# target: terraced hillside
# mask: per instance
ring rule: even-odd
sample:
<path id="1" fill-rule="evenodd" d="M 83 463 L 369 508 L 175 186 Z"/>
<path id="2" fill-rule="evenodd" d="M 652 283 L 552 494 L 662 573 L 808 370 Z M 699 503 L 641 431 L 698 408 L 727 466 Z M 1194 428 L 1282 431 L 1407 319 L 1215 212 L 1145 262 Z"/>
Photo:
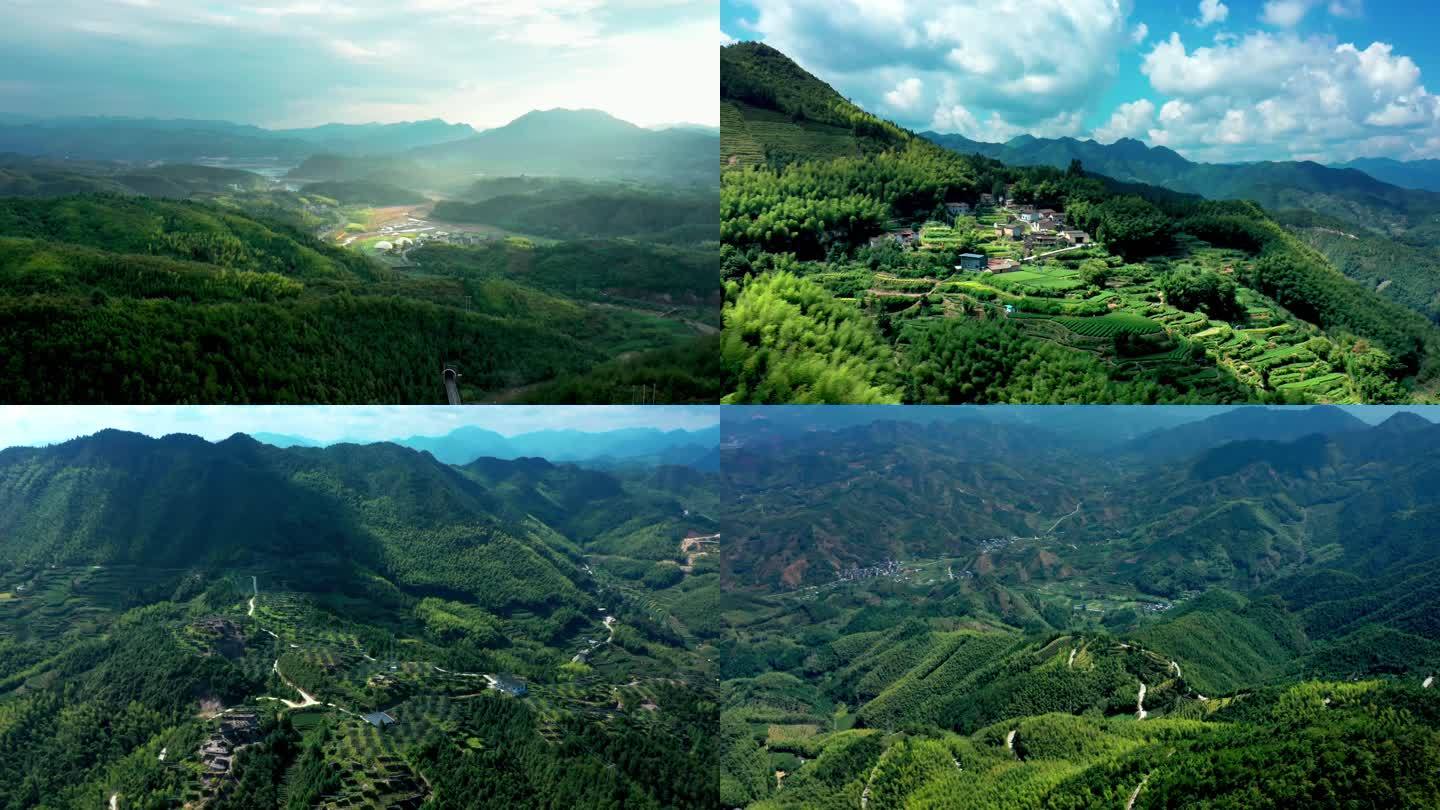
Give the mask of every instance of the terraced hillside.
<path id="1" fill-rule="evenodd" d="M 8 806 L 144 806 L 382 808 L 487 806 L 714 807 L 713 650 L 718 579 L 712 551 L 685 550 L 687 537 L 716 538 L 709 476 L 682 468 L 604 474 L 529 458 L 508 463 L 487 458 L 461 469 L 394 445 L 275 449 L 238 437 L 216 444 L 178 435 L 159 440 L 110 431 L 55 447 L 0 453 L 0 484 L 9 520 L 0 549 L 0 653 L 0 712 L 17 720 L 0 729 L 0 802 Z M 231 508 L 268 518 L 241 519 Z M 400 543 L 382 552 L 382 535 Z"/>
<path id="2" fill-rule="evenodd" d="M 722 172 L 722 278 L 728 283 L 723 355 L 729 376 L 725 401 L 733 403 L 878 402 L 960 403 L 1261 402 L 1324 403 L 1430 401 L 1440 372 L 1440 328 L 1371 285 L 1356 284 L 1298 236 L 1251 202 L 1219 202 L 1047 167 L 1018 167 L 946 150 L 868 115 L 774 49 L 751 43 L 722 48 L 722 86 L 729 87 L 732 167 Z M 764 161 L 753 159 L 752 141 L 761 145 Z"/>

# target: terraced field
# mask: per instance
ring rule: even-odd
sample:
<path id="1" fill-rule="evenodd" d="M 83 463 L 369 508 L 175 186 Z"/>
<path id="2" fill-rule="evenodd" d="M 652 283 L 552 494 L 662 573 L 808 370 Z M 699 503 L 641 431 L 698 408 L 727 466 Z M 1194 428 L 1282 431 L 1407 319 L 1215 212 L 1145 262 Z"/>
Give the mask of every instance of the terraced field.
<path id="1" fill-rule="evenodd" d="M 742 167 L 763 165 L 765 160 L 764 149 L 751 135 L 746 127 L 744 115 L 733 103 L 721 102 L 721 130 L 722 134 L 720 158 L 722 167 Z"/>

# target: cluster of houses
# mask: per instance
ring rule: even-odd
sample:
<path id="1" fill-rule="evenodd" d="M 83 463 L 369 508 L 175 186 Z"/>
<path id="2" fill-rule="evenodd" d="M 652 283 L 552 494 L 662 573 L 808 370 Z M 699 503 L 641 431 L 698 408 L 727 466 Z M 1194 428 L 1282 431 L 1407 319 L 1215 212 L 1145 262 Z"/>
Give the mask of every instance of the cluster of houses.
<path id="1" fill-rule="evenodd" d="M 1025 255 L 1031 255 L 1039 249 L 1057 249 L 1087 245 L 1092 241 L 1088 232 L 1068 226 L 1065 212 L 1050 208 L 1041 208 L 1028 204 L 1020 205 L 1006 204 L 1004 196 L 998 198 L 1001 210 L 1009 218 L 994 225 L 995 237 L 1024 243 Z M 975 252 L 959 255 L 957 269 L 981 272 L 1001 273 L 1018 269 L 1022 262 L 1006 258 L 991 258 Z M 997 197 L 990 193 L 979 194 L 979 206 L 974 206 L 966 202 L 948 202 L 943 206 L 951 219 L 971 215 L 979 207 L 996 205 Z M 870 239 L 871 246 L 893 241 L 903 247 L 913 247 L 919 243 L 919 232 L 912 228 L 902 228 Z"/>
<path id="2" fill-rule="evenodd" d="M 482 244 L 491 238 L 485 234 L 436 231 L 418 233 L 413 237 L 399 237 L 393 240 L 383 240 L 375 243 L 374 249 L 379 252 L 403 253 L 411 248 L 431 243 L 448 244 L 470 246 Z"/>
<path id="3" fill-rule="evenodd" d="M 1062 245 L 1079 246 L 1091 243 L 1091 237 L 1086 231 L 1067 227 L 1065 212 L 1049 208 L 1037 208 L 1029 204 L 1009 207 L 1003 210 L 1014 216 L 1014 220 L 995 224 L 996 236 L 1025 242 L 1029 245 L 1058 247 Z"/>
<path id="4" fill-rule="evenodd" d="M 200 780 L 202 789 L 208 793 L 218 790 L 223 782 L 231 778 L 236 751 L 243 746 L 256 742 L 259 738 L 260 724 L 257 712 L 249 709 L 234 709 L 226 712 L 222 717 L 217 728 L 202 744 L 199 752 L 202 769 Z"/>

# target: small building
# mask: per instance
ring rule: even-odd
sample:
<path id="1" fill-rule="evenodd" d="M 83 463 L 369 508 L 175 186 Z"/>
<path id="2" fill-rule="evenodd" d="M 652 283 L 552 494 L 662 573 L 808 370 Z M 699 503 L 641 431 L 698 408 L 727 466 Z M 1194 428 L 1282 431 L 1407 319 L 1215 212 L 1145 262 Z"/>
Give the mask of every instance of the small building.
<path id="1" fill-rule="evenodd" d="M 1041 218 L 1037 212 L 1031 210 L 1029 211 L 1022 211 L 1019 215 L 1020 220 L 1028 224 L 1032 224 L 1038 222 Z"/>
<path id="2" fill-rule="evenodd" d="M 1032 204 L 1025 204 L 1018 207 L 1018 211 L 1022 214 L 1032 214 L 1036 213 L 1036 207 Z"/>
<path id="3" fill-rule="evenodd" d="M 1072 245 L 1082 245 L 1090 243 L 1090 237 L 1087 232 L 1076 230 L 1066 230 L 1061 232 L 1061 236 L 1068 243 Z"/>
<path id="4" fill-rule="evenodd" d="M 375 727 L 383 729 L 398 722 L 395 718 L 386 712 L 382 711 L 377 711 L 363 716 L 365 720 Z"/>
<path id="5" fill-rule="evenodd" d="M 524 682 L 511 675 L 496 675 L 491 681 L 492 688 L 515 697 L 520 697 L 526 695 L 528 690 Z"/>
<path id="6" fill-rule="evenodd" d="M 987 260 L 985 255 L 973 253 L 960 254 L 958 269 L 965 270 L 983 270 L 987 268 Z"/>
<path id="7" fill-rule="evenodd" d="M 1046 208 L 1038 209 L 1038 213 L 1045 217 L 1053 217 L 1058 212 L 1054 209 Z"/>
<path id="8" fill-rule="evenodd" d="M 1027 229 L 1024 225 L 1017 223 L 996 223 L 995 227 L 996 235 L 1012 239 L 1021 239 Z"/>
<path id="9" fill-rule="evenodd" d="M 970 204 L 963 202 L 950 202 L 945 204 L 945 209 L 950 215 L 955 216 L 969 214 L 971 210 Z"/>
<path id="10" fill-rule="evenodd" d="M 1020 268 L 1020 262 L 1012 259 L 1004 258 L 993 258 L 988 260 L 986 269 L 990 272 L 995 273 L 1002 273 L 1014 270 Z"/>
<path id="11" fill-rule="evenodd" d="M 1064 224 L 1051 217 L 1042 217 L 1031 223 L 1032 231 L 1039 232 L 1056 231 L 1062 228 Z"/>
<path id="12" fill-rule="evenodd" d="M 985 205 L 993 205 L 995 201 L 994 195 L 990 193 L 981 193 L 979 200 L 980 204 Z"/>
<path id="13" fill-rule="evenodd" d="M 899 242 L 903 245 L 913 245 L 916 241 L 918 237 L 917 233 L 912 229 L 902 229 L 896 236 Z"/>

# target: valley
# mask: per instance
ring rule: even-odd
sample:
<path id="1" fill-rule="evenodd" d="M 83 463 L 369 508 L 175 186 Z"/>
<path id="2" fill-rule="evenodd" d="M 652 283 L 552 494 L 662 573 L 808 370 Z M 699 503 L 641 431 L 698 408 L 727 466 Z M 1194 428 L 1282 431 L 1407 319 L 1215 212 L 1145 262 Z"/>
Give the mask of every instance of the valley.
<path id="1" fill-rule="evenodd" d="M 59 158 L 45 153 L 5 156 L 0 173 L 0 301 L 11 329 L 0 333 L 0 350 L 15 360 L 0 372 L 0 384 L 21 402 L 445 402 L 442 369 L 455 368 L 462 402 L 632 402 L 700 403 L 719 399 L 712 357 L 720 323 L 716 275 L 714 185 L 684 168 L 686 155 L 705 154 L 706 133 L 643 130 L 596 111 L 552 110 L 525 116 L 510 125 L 450 139 L 442 155 L 423 142 L 375 153 L 314 151 L 280 178 L 235 167 L 252 163 L 234 151 L 203 164 L 111 159 L 98 144 L 105 121 L 73 124 L 93 152 Z M 663 152 L 666 160 L 577 168 L 551 160 L 567 150 L 583 149 L 589 136 L 632 158 Z M 224 135 L 218 130 L 189 136 L 216 145 L 207 155 L 225 154 Z M 421 142 L 429 126 L 399 124 L 384 137 L 399 140 L 408 130 Z M 83 375 L 51 377 L 43 369 L 55 362 L 86 369 Z M 479 144 L 509 144 L 503 168 Z M 552 130 L 564 130 L 574 139 L 555 143 Z"/>
<path id="2" fill-rule="evenodd" d="M 1 800 L 7 806 L 238 807 L 275 806 L 395 808 L 546 805 L 562 798 L 579 806 L 714 807 L 712 704 L 717 569 L 712 550 L 694 548 L 690 536 L 718 542 L 710 473 L 655 464 L 609 473 L 530 458 L 509 461 L 485 458 L 457 467 L 391 444 L 277 449 L 238 435 L 223 442 L 106 432 L 48 448 L 0 450 L 0 500 L 6 501 L 5 541 L 0 547 L 1 710 L 16 720 L 0 731 Z M 93 482 L 82 493 L 67 488 L 75 475 Z"/>
<path id="3" fill-rule="evenodd" d="M 723 429 L 722 471 L 729 497 L 723 567 L 728 635 L 722 648 L 721 802 L 744 807 L 1169 807 L 1203 798 L 1217 807 L 1356 800 L 1422 806 L 1440 796 L 1431 764 L 1440 726 L 1432 675 L 1439 661 L 1433 582 L 1440 556 L 1426 528 L 1435 520 L 1434 496 L 1425 489 L 1440 428 L 1419 415 L 1398 413 L 1377 425 L 1362 423 L 1340 409 L 1236 409 L 1097 447 L 1106 417 L 1079 409 L 1041 409 L 1034 425 L 995 413 L 1024 411 L 992 406 L 979 415 L 954 414 L 894 422 L 880 409 L 857 409 L 842 419 L 766 418 L 766 408 L 728 410 Z M 1061 412 L 1064 433 L 1046 429 L 1044 414 Z M 1276 423 L 1294 438 L 1265 439 Z M 1394 716 L 1394 727 L 1369 718 Z"/>

